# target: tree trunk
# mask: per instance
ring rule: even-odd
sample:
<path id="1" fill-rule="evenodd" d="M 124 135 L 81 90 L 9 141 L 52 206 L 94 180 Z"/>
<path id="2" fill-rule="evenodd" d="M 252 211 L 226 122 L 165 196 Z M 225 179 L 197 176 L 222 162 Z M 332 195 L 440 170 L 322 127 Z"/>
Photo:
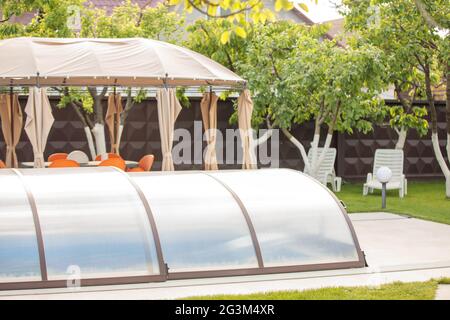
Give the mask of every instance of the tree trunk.
<path id="1" fill-rule="evenodd" d="M 446 110 L 447 130 L 447 144 L 446 148 L 447 152 L 447 159 L 450 164 L 450 63 L 447 64 L 446 79 Z"/>
<path id="2" fill-rule="evenodd" d="M 106 153 L 106 144 L 105 133 L 104 124 L 99 123 L 95 123 L 93 130 L 92 128 L 92 133 L 95 139 L 95 140 L 97 155 Z"/>
<path id="3" fill-rule="evenodd" d="M 128 90 L 125 107 L 122 113 L 121 112 L 120 121 L 121 125 L 124 125 L 130 111 L 134 105 L 135 103 L 132 97 L 132 95 L 131 88 L 128 88 Z"/>
<path id="4" fill-rule="evenodd" d="M 93 160 L 95 160 L 96 155 L 97 155 L 93 140 L 93 138 L 91 130 L 88 126 L 85 126 L 84 129 L 87 140 L 90 153 L 92 161 Z"/>
<path id="5" fill-rule="evenodd" d="M 301 154 L 301 156 L 304 162 L 305 166 L 304 170 L 305 172 L 309 172 L 310 171 L 310 167 L 307 154 L 304 147 L 302 143 L 293 136 L 288 130 L 283 128 L 282 131 L 283 133 L 289 140 L 291 142 L 298 148 Z"/>
<path id="6" fill-rule="evenodd" d="M 83 113 L 80 108 L 75 102 L 71 102 L 70 104 L 79 118 L 83 124 L 84 129 L 89 149 L 91 155 L 91 159 L 94 160 L 96 156 L 96 151 L 93 140 L 90 124 L 83 114 Z"/>
<path id="7" fill-rule="evenodd" d="M 395 146 L 395 149 L 403 150 L 406 140 L 408 131 L 407 129 L 402 127 L 398 133 L 398 139 Z"/>
<path id="8" fill-rule="evenodd" d="M 450 177 L 447 177 L 446 180 L 446 197 L 449 198 L 450 198 Z"/>
<path id="9" fill-rule="evenodd" d="M 117 145 L 120 150 L 120 148 L 121 139 L 122 135 L 124 126 L 125 125 L 121 124 L 120 123 L 119 128 L 117 140 Z"/>
<path id="10" fill-rule="evenodd" d="M 449 199 L 450 197 L 450 170 L 447 165 L 441 151 L 439 143 L 439 138 L 437 133 L 432 133 L 432 143 L 434 152 L 437 160 L 446 180 L 446 195 Z"/>
<path id="11" fill-rule="evenodd" d="M 450 164 L 450 133 L 447 133 L 447 143 L 446 147 L 447 153 L 447 159 Z"/>
<path id="12" fill-rule="evenodd" d="M 431 113 L 432 129 L 432 143 L 434 152 L 439 165 L 446 179 L 446 196 L 450 198 L 450 182 L 449 184 L 450 176 L 450 170 L 446 163 L 441 151 L 439 143 L 438 131 L 437 122 L 437 114 L 434 102 L 434 99 L 431 88 L 430 70 L 429 66 L 425 66 L 424 71 L 425 76 L 426 94 Z"/>
<path id="13" fill-rule="evenodd" d="M 338 102 L 336 107 L 336 111 L 334 112 L 332 121 L 328 125 L 328 131 L 324 145 L 322 149 L 322 151 L 318 159 L 313 159 L 311 166 L 313 167 L 313 176 L 317 177 L 320 167 L 322 163 L 331 144 L 332 139 L 335 126 L 338 118 L 340 114 L 340 102 Z M 317 120 L 316 125 L 316 134 L 319 134 L 319 139 L 320 137 L 320 126 L 321 122 Z M 317 150 L 316 153 L 317 155 Z"/>
<path id="14" fill-rule="evenodd" d="M 120 116 L 120 122 L 118 135 L 117 140 L 117 144 L 120 149 L 120 146 L 122 134 L 126 120 L 130 111 L 135 104 L 135 102 L 132 97 L 131 93 L 131 88 L 129 88 L 128 91 L 125 107 Z"/>
<path id="15" fill-rule="evenodd" d="M 103 87 L 99 94 L 96 87 L 88 87 L 88 90 L 94 101 L 95 119 L 95 124 L 91 130 L 93 135 L 95 139 L 95 147 L 97 154 L 102 154 L 106 153 L 106 143 L 103 113 L 103 100 L 107 92 L 108 87 Z"/>
<path id="16" fill-rule="evenodd" d="M 258 146 L 264 143 L 272 137 L 273 133 L 273 129 L 268 129 L 262 136 L 255 140 L 255 146 Z"/>
<path id="17" fill-rule="evenodd" d="M 318 173 L 321 165 L 325 157 L 327 152 L 330 147 L 333 135 L 331 131 L 331 133 L 329 132 L 326 137 L 326 139 L 321 153 L 319 157 L 314 164 L 311 165 L 314 167 L 314 174 L 316 177 Z"/>
<path id="18" fill-rule="evenodd" d="M 316 164 L 317 164 L 318 147 L 320 139 L 320 129 L 321 129 L 320 125 L 319 120 L 316 119 L 315 123 L 314 136 L 311 145 L 311 151 L 310 149 L 311 155 L 311 159 L 309 163 L 309 166 L 310 170 L 308 171 L 310 175 L 315 176 L 317 172 L 318 168 Z M 309 162 L 309 158 L 308 156 L 308 160 Z"/>

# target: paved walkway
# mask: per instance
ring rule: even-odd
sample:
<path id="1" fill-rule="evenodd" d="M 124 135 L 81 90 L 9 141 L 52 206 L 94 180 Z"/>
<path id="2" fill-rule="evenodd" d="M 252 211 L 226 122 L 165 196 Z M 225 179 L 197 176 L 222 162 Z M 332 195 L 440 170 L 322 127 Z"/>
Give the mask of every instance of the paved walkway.
<path id="1" fill-rule="evenodd" d="M 376 285 L 397 281 L 425 281 L 433 278 L 450 277 L 450 225 L 435 223 L 387 213 L 363 213 L 350 215 L 360 242 L 361 247 L 365 252 L 369 267 L 367 268 L 267 275 L 181 280 L 147 284 L 97 287 L 88 287 L 82 288 L 75 292 L 67 291 L 69 289 L 34 290 L 10 292 L 0 292 L 0 298 L 9 299 L 26 298 L 35 299 L 171 299 L 196 295 L 229 294 L 245 294 L 257 292 L 285 290 L 301 290 L 305 289 L 335 286 L 353 286 Z M 448 287 L 441 286 L 437 297 L 448 297 Z"/>

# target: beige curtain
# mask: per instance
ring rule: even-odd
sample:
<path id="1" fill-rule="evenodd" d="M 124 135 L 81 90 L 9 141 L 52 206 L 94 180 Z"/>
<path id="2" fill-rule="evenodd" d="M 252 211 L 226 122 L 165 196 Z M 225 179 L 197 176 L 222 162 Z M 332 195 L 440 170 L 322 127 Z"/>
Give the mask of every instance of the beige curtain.
<path id="1" fill-rule="evenodd" d="M 252 113 L 253 109 L 253 103 L 248 89 L 245 89 L 241 94 L 238 99 L 238 122 L 243 152 L 243 160 L 242 169 L 257 169 L 256 160 L 256 156 L 254 151 L 252 131 L 251 122 Z"/>
<path id="2" fill-rule="evenodd" d="M 172 155 L 172 151 L 175 119 L 176 120 L 181 110 L 181 106 L 176 96 L 175 89 L 169 88 L 158 89 L 156 96 L 157 100 L 158 117 L 162 151 L 163 158 L 162 161 L 162 171 L 174 171 L 174 167 Z"/>
<path id="3" fill-rule="evenodd" d="M 119 154 L 120 143 L 119 139 L 120 131 L 120 117 L 123 110 L 122 102 L 120 94 L 110 94 L 108 100 L 108 107 L 107 112 L 105 117 L 105 121 L 109 131 L 111 146 L 111 153 L 115 153 Z"/>
<path id="4" fill-rule="evenodd" d="M 40 88 L 34 87 L 30 89 L 29 96 L 25 110 L 27 117 L 25 125 L 25 130 L 33 147 L 34 157 L 34 168 L 45 168 L 44 155 L 43 156 L 49 133 L 54 121 L 52 114 L 51 107 L 46 92 L 46 88 Z"/>
<path id="5" fill-rule="evenodd" d="M 18 168 L 18 161 L 15 149 L 20 139 L 22 129 L 23 121 L 22 111 L 19 102 L 17 94 L 0 94 L 0 114 L 2 126 L 2 130 L 6 145 L 6 156 L 5 158 L 7 167 Z"/>
<path id="6" fill-rule="evenodd" d="M 205 154 L 205 170 L 218 170 L 218 167 L 216 151 L 216 144 L 217 116 L 217 107 L 218 97 L 213 93 L 205 93 L 201 101 L 200 105 L 201 109 L 202 117 L 207 143 L 207 148 Z"/>

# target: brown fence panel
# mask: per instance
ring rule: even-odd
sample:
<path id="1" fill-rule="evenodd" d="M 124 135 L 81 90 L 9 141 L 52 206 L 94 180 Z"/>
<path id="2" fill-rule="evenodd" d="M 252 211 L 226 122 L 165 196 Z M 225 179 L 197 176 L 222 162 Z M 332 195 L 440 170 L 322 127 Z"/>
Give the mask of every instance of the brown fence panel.
<path id="1" fill-rule="evenodd" d="M 367 134 L 355 133 L 351 135 L 345 134 L 335 134 L 333 139 L 332 146 L 337 148 L 336 170 L 338 175 L 348 180 L 355 180 L 364 179 L 367 173 L 371 171 L 374 153 L 377 148 L 393 148 L 396 140 L 396 133 L 388 127 L 376 127 L 372 133 Z M 156 103 L 155 99 L 148 99 L 135 105 L 129 115 L 124 128 L 120 150 L 122 157 L 131 160 L 139 160 L 144 154 L 154 154 L 156 158 L 154 169 L 158 171 L 161 167 L 161 149 L 158 124 Z M 58 98 L 50 98 L 51 103 L 54 107 L 53 112 L 56 121 L 50 133 L 45 153 L 45 157 L 55 152 L 69 152 L 75 150 L 81 150 L 89 154 L 88 147 L 82 125 L 74 111 L 70 107 L 59 109 L 55 107 L 58 102 Z M 405 151 L 405 174 L 411 178 L 435 178 L 442 177 L 439 167 L 435 159 L 429 136 L 420 139 L 416 132 L 411 131 L 406 142 Z M 280 133 L 280 167 L 291 168 L 298 170 L 303 170 L 304 165 L 297 148 Z M 199 105 L 200 99 L 192 99 L 190 108 L 183 108 L 176 123 L 176 128 L 184 128 L 194 137 L 194 121 L 201 121 L 201 115 Z M 220 101 L 218 108 L 218 128 L 225 137 L 225 130 L 229 128 L 236 129 L 236 124 L 230 124 L 229 119 L 233 112 L 233 106 L 232 101 Z M 307 123 L 301 126 L 293 126 L 292 132 L 304 145 L 307 150 L 313 135 L 313 123 Z M 33 155 L 32 148 L 24 131 L 16 150 L 20 161 L 33 161 Z M 438 103 L 438 110 L 439 126 L 442 150 L 445 155 L 446 132 L 445 111 L 444 104 Z M 199 158 L 205 146 L 204 141 L 201 148 L 191 148 L 191 164 L 180 164 L 175 166 L 177 170 L 202 169 L 202 163 L 192 163 L 196 152 Z M 224 153 L 233 151 L 236 159 L 237 149 L 237 140 L 227 142 Z M 5 145 L 2 134 L 0 134 L 0 159 L 4 159 Z M 218 167 L 224 169 L 240 168 L 235 160 L 235 164 L 223 164 Z M 21 104 L 23 108 L 26 103 L 26 97 L 21 97 Z"/>
<path id="2" fill-rule="evenodd" d="M 365 179 L 367 174 L 372 171 L 373 161 L 373 156 L 377 148 L 394 148 L 397 138 L 396 132 L 388 126 L 384 127 L 377 127 L 370 134 L 355 133 L 351 135 L 347 134 L 337 134 L 337 164 L 336 169 L 338 175 L 346 179 L 353 180 Z M 443 176 L 439 166 L 435 158 L 431 142 L 431 133 L 424 137 L 420 137 L 415 130 L 411 130 L 408 134 L 404 149 L 405 156 L 404 171 L 407 177 L 412 178 L 439 178 Z M 441 149 L 445 156 L 446 132 L 445 105 L 441 102 L 437 106 L 438 116 L 438 124 Z"/>

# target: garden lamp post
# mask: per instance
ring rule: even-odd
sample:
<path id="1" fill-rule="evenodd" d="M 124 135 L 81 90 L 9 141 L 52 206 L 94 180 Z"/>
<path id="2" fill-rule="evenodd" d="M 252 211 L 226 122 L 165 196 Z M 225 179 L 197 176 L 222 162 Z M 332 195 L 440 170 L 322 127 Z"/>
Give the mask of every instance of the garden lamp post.
<path id="1" fill-rule="evenodd" d="M 392 172 L 390 168 L 383 166 L 378 169 L 376 173 L 376 177 L 378 181 L 382 184 L 382 209 L 386 209 L 386 185 L 390 180 L 392 177 Z"/>

